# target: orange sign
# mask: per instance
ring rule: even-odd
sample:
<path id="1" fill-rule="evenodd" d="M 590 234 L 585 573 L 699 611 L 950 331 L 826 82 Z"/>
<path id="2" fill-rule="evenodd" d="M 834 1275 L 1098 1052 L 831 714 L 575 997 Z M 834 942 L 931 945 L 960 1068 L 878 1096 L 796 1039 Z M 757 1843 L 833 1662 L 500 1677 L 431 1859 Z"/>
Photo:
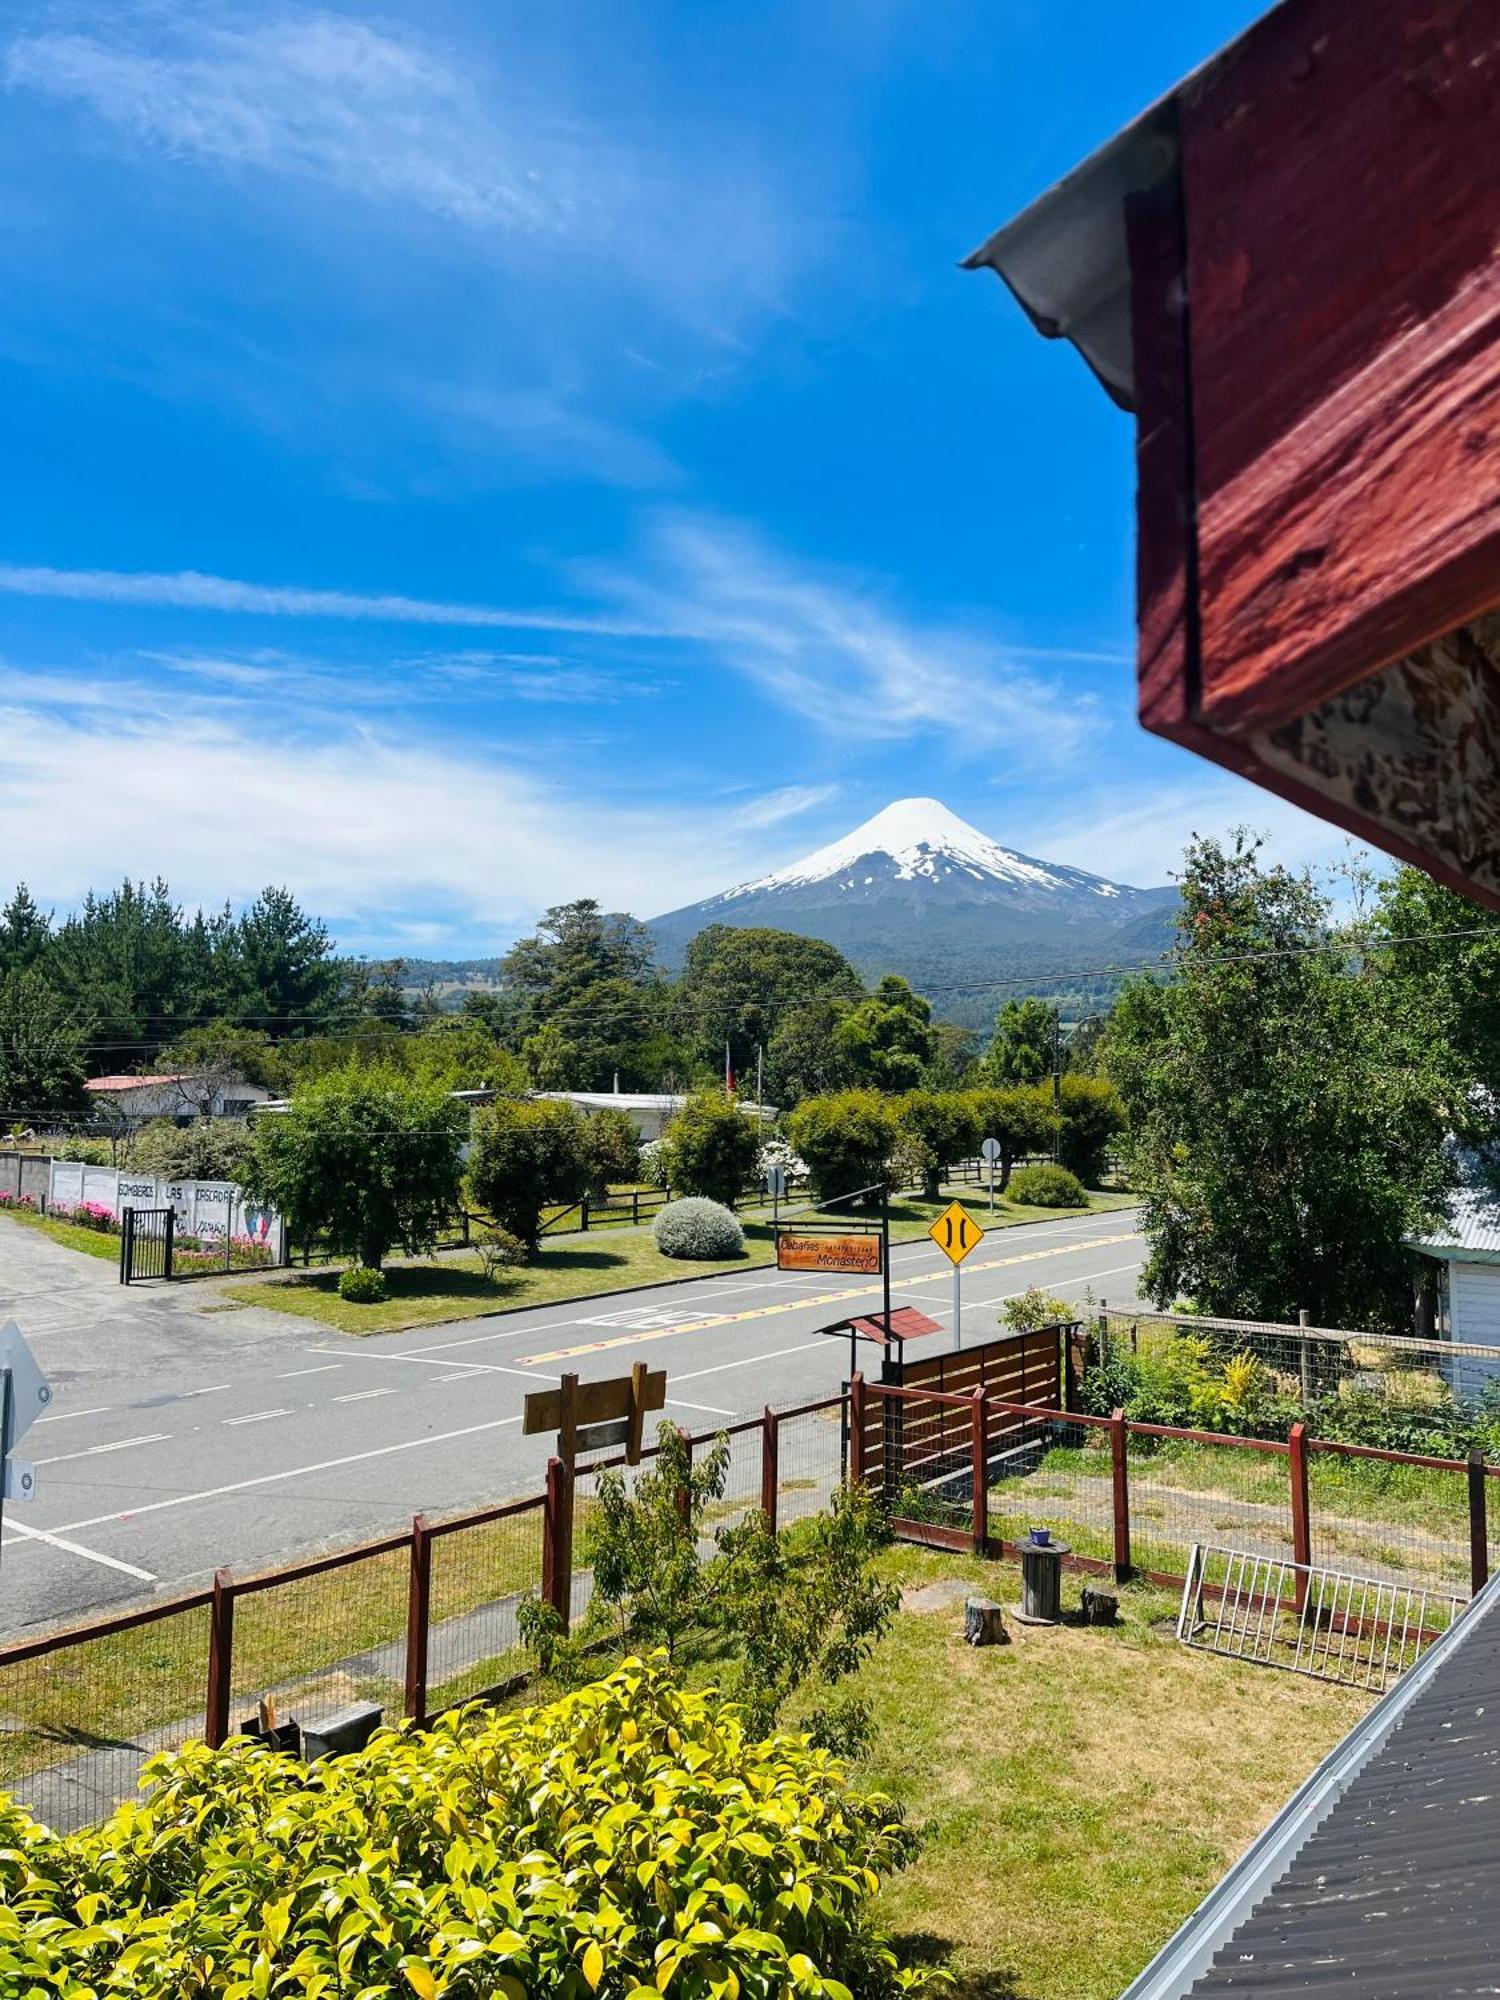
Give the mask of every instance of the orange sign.
<path id="1" fill-rule="evenodd" d="M 882 1270 L 880 1234 L 874 1232 L 843 1234 L 808 1234 L 783 1231 L 777 1236 L 777 1264 L 779 1269 L 820 1272 L 840 1272 L 878 1275 Z"/>

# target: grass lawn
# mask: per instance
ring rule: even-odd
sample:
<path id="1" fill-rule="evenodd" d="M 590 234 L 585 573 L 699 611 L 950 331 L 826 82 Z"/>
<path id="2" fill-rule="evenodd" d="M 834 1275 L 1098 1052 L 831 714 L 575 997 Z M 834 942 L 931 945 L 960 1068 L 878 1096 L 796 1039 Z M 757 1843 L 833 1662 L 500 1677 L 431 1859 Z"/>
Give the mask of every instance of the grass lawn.
<path id="1" fill-rule="evenodd" d="M 67 1248 L 118 1264 L 120 1256 L 120 1236 L 48 1217 L 43 1217 L 25 1209 L 7 1209 L 0 1212 L 3 1219 L 40 1232 Z"/>
<path id="2" fill-rule="evenodd" d="M 692 1265 L 660 1255 L 648 1228 L 609 1230 L 607 1241 L 592 1240 L 592 1233 L 546 1241 L 533 1265 L 487 1280 L 475 1255 L 456 1251 L 424 1262 L 395 1262 L 386 1267 L 390 1296 L 380 1305 L 355 1305 L 338 1297 L 338 1268 L 277 1274 L 220 1288 L 231 1298 L 308 1318 L 347 1333 L 378 1333 L 538 1306 L 619 1290 L 646 1287 L 684 1278 L 771 1264 L 774 1255 L 770 1223 L 747 1221 L 745 1247 L 738 1257 Z M 1005 1228 L 1036 1221 L 1059 1220 L 1076 1211 L 1030 1208 L 999 1200 L 992 1220 L 986 1198 L 966 1189 L 956 1191 L 986 1228 Z M 920 1237 L 948 1201 L 932 1204 L 913 1199 L 892 1205 L 892 1237 L 896 1242 Z M 1091 1197 L 1091 1210 L 1101 1212 L 1133 1206 L 1131 1195 L 1102 1194 Z"/>
<path id="3" fill-rule="evenodd" d="M 1065 1626 L 1029 1630 L 1008 1619 L 1011 1645 L 975 1650 L 963 1644 L 961 1606 L 901 1615 L 860 1678 L 873 1699 L 878 1736 L 856 1777 L 899 1798 L 927 1836 L 921 1856 L 881 1890 L 881 1920 L 911 1958 L 946 1963 L 956 1976 L 955 2000 L 1104 2000 L 1118 1994 L 1368 1705 L 1371 1697 L 1304 1678 L 1191 1653 L 1173 1638 L 1176 1598 L 1133 1586 L 1122 1592 L 1122 1624 L 1117 1630 Z M 1018 1596 L 1016 1568 L 900 1548 L 886 1560 L 902 1583 L 962 1577 L 1009 1604 Z M 1079 1579 L 1068 1578 L 1064 1605 L 1076 1605 Z"/>

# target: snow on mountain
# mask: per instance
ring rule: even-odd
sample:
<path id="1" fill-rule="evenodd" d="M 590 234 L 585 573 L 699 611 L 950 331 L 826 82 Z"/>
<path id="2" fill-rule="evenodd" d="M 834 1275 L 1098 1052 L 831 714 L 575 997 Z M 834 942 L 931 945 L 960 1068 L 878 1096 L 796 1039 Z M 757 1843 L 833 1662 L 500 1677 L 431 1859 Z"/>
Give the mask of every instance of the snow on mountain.
<path id="1" fill-rule="evenodd" d="M 1105 966 L 1148 962 L 1166 945 L 1178 899 L 1175 889 L 1138 889 L 1006 848 L 930 797 L 894 801 L 846 835 L 786 866 L 650 922 L 662 963 L 675 968 L 694 934 L 711 923 L 778 928 L 825 939 L 840 948 L 867 977 L 896 970 L 932 992 L 967 993 L 967 1001 L 943 1008 L 951 1016 L 993 1017 L 998 982 L 1033 977 L 1040 983 Z"/>

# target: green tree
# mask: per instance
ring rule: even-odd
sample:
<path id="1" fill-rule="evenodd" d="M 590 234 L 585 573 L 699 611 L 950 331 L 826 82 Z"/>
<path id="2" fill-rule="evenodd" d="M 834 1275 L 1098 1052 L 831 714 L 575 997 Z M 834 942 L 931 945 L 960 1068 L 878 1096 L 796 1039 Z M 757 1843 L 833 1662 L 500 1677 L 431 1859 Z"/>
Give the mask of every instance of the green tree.
<path id="1" fill-rule="evenodd" d="M 922 1180 L 925 1198 L 938 1200 L 945 1171 L 960 1160 L 974 1154 L 980 1140 L 976 1107 L 971 1095 L 955 1092 L 914 1091 L 895 1100 L 894 1107 L 903 1138 L 903 1163 Z"/>
<path id="2" fill-rule="evenodd" d="M 1038 998 L 1008 999 L 998 1011 L 993 1039 L 982 1062 L 987 1079 L 998 1085 L 1034 1083 L 1052 1073 L 1056 1032 L 1054 1008 Z"/>
<path id="3" fill-rule="evenodd" d="M 693 1093 L 671 1124 L 667 1135 L 671 1159 L 670 1176 L 673 1190 L 679 1194 L 705 1197 L 731 1207 L 756 1179 L 763 1133 L 761 1121 L 746 1112 L 721 1090 L 709 1089 Z"/>
<path id="4" fill-rule="evenodd" d="M 83 1086 L 87 1070 L 88 1024 L 79 1018 L 70 1002 L 33 966 L 8 973 L 0 983 L 0 1116 L 27 1124 L 47 1123 L 78 1113 L 86 1102 Z"/>
<path id="5" fill-rule="evenodd" d="M 503 1094 L 520 1095 L 527 1089 L 528 1080 L 524 1065 L 518 1058 L 501 1047 L 483 1023 L 468 1015 L 439 1015 L 417 1032 L 402 1038 L 398 1046 L 403 1065 L 414 1078 L 452 1091 L 491 1089 Z"/>
<path id="6" fill-rule="evenodd" d="M 586 1137 L 591 1199 L 604 1200 L 610 1186 L 634 1183 L 639 1178 L 641 1146 L 640 1132 L 635 1120 L 623 1109 L 607 1106 L 586 1115 Z"/>
<path id="7" fill-rule="evenodd" d="M 1125 1127 L 1125 1109 L 1114 1084 L 1107 1079 L 1065 1072 L 1060 1080 L 1059 1161 L 1087 1185 L 1097 1187 L 1105 1171 L 1110 1150 Z M 1045 1087 L 1050 1097 L 1050 1085 Z"/>
<path id="8" fill-rule="evenodd" d="M 932 1029 L 932 1052 L 923 1079 L 923 1088 L 934 1091 L 958 1091 L 975 1083 L 978 1058 L 978 1037 L 973 1030 L 950 1021 L 936 1021 Z"/>
<path id="9" fill-rule="evenodd" d="M 1379 886 L 1372 942 L 1383 945 L 1370 960 L 1398 1012 L 1426 1014 L 1440 1039 L 1446 1066 L 1459 1085 L 1478 1084 L 1500 1105 L 1500 914 L 1482 907 L 1441 886 L 1419 870 L 1403 866 Z"/>
<path id="10" fill-rule="evenodd" d="M 185 1107 L 204 1111 L 240 1081 L 279 1091 L 284 1080 L 275 1045 L 262 1029 L 241 1027 L 222 1019 L 183 1030 L 158 1055 L 157 1068 L 184 1076 L 183 1094 Z"/>
<path id="11" fill-rule="evenodd" d="M 852 1086 L 855 1080 L 855 1062 L 839 1042 L 837 1030 L 853 1004 L 847 998 L 829 996 L 787 1009 L 767 1046 L 765 1076 L 767 1101 L 785 1110 L 795 1107 L 804 1097 L 827 1093 Z"/>
<path id="12" fill-rule="evenodd" d="M 523 1000 L 525 1029 L 534 1028 L 601 981 L 621 980 L 628 986 L 644 986 L 652 977 L 652 946 L 649 932 L 629 915 L 604 913 L 593 899 L 584 899 L 548 909 L 532 936 L 519 940 L 502 959 L 501 970 L 507 986 Z"/>
<path id="13" fill-rule="evenodd" d="M 522 1059 L 533 1087 L 541 1091 L 559 1091 L 580 1088 L 580 1065 L 578 1053 L 555 1022 L 547 1021 L 525 1038 L 522 1046 Z"/>
<path id="14" fill-rule="evenodd" d="M 768 1052 L 790 1013 L 814 1001 L 858 1001 L 863 989 L 857 972 L 837 949 L 821 940 L 762 926 L 742 929 L 715 923 L 700 930 L 687 947 L 675 1010 L 684 1022 L 684 1038 L 696 1063 L 721 1075 L 727 1043 L 734 1075 L 746 1083 L 754 1077 L 759 1051 Z"/>
<path id="15" fill-rule="evenodd" d="M 550 1205 L 578 1203 L 589 1189 L 590 1163 L 585 1119 L 575 1107 L 565 1102 L 501 1100 L 475 1115 L 467 1182 L 474 1204 L 521 1240 L 533 1255 L 539 1246 L 542 1210 Z"/>
<path id="16" fill-rule="evenodd" d="M 242 915 L 234 932 L 232 947 L 240 1004 L 234 1011 L 277 1038 L 316 1032 L 338 1000 L 342 976 L 325 927 L 302 911 L 289 889 L 268 885 Z"/>
<path id="17" fill-rule="evenodd" d="M 187 1125 L 178 1125 L 171 1117 L 151 1120 L 132 1135 L 129 1145 L 129 1163 L 133 1170 L 169 1178 L 215 1181 L 239 1181 L 254 1144 L 247 1123 L 236 1118 L 200 1118 Z"/>
<path id="18" fill-rule="evenodd" d="M 1202 839 L 1189 845 L 1171 982 L 1127 981 L 1110 1028 L 1108 1061 L 1127 1108 L 1127 1159 L 1151 1250 L 1142 1281 L 1146 1295 L 1162 1303 L 1184 1293 L 1209 1314 L 1287 1321 L 1303 1307 L 1321 1324 L 1410 1332 L 1414 1262 L 1402 1239 L 1430 1224 L 1448 1191 L 1451 1169 L 1445 1142 L 1460 1105 L 1429 1005 L 1385 980 L 1362 951 L 1363 933 L 1334 921 L 1328 896 L 1307 877 L 1259 866 L 1258 845 L 1241 833 L 1229 846 Z"/>
<path id="19" fill-rule="evenodd" d="M 242 1180 L 251 1197 L 276 1207 L 297 1240 L 323 1234 L 337 1253 L 355 1256 L 364 1267 L 377 1271 L 395 1245 L 411 1256 L 427 1251 L 460 1203 L 460 1152 L 468 1127 L 468 1112 L 440 1087 L 416 1083 L 398 1071 L 349 1065 L 311 1082 L 293 1096 L 288 1111 L 259 1119 Z"/>
<path id="20" fill-rule="evenodd" d="M 39 910 L 25 884 L 20 883 L 0 915 L 0 978 L 35 967 L 44 959 L 51 941 L 51 920 Z"/>
<path id="21" fill-rule="evenodd" d="M 981 1145 L 986 1138 L 994 1138 L 1001 1148 L 998 1164 L 998 1184 L 1002 1190 L 1007 1187 L 1016 1161 L 1038 1152 L 1050 1154 L 1054 1128 L 1050 1086 L 1019 1086 L 981 1088 L 970 1093 Z"/>
<path id="22" fill-rule="evenodd" d="M 887 1091 L 916 1089 L 932 1056 L 934 1044 L 930 1004 L 897 975 L 885 975 L 874 992 L 849 1010 L 834 1030 L 835 1040 L 848 1058 L 858 1083 Z"/>
<path id="23" fill-rule="evenodd" d="M 825 1203 L 858 1193 L 864 1206 L 874 1206 L 879 1200 L 878 1189 L 888 1183 L 901 1134 L 896 1112 L 889 1098 L 872 1089 L 856 1089 L 805 1099 L 787 1119 L 787 1136 L 796 1154 L 805 1162 L 818 1200 Z"/>

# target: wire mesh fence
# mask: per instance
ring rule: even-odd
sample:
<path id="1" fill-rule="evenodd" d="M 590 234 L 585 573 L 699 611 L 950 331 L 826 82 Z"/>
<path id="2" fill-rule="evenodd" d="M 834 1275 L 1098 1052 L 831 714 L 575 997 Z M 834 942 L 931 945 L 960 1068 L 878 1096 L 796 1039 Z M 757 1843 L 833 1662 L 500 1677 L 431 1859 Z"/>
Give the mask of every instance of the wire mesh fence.
<path id="1" fill-rule="evenodd" d="M 1268 1556 L 1289 1557 L 1294 1550 L 1288 1447 L 1258 1440 L 1217 1441 L 1197 1434 L 1173 1433 L 1159 1427 L 1127 1425 L 1127 1475 L 1131 1561 L 1136 1568 L 1173 1577 L 1184 1575 L 1193 1545 L 1233 1540 L 1236 1546 Z"/>
<path id="2" fill-rule="evenodd" d="M 781 1415 L 776 1420 L 776 1515 L 778 1527 L 788 1526 L 823 1511 L 846 1476 L 848 1453 L 846 1400 L 841 1397 Z"/>
<path id="3" fill-rule="evenodd" d="M 701 1458 L 722 1436 L 728 1452 L 722 1493 L 704 1509 L 698 1542 L 700 1556 L 715 1553 L 719 1531 L 741 1524 L 749 1513 L 761 1509 L 763 1497 L 764 1431 L 761 1420 L 728 1426 L 722 1432 L 703 1435 L 695 1442 L 695 1455 Z"/>
<path id="4" fill-rule="evenodd" d="M 972 1409 L 962 1397 L 876 1389 L 869 1400 L 880 1433 L 879 1476 L 888 1511 L 894 1520 L 958 1531 L 970 1529 L 973 1519 L 975 1457 L 973 1448 Z"/>
<path id="5" fill-rule="evenodd" d="M 1309 1471 L 1311 1556 L 1315 1563 L 1361 1571 L 1364 1575 L 1468 1591 L 1472 1567 L 1471 1508 L 1467 1465 L 1401 1462 L 1317 1440 L 1311 1445 Z"/>
<path id="6" fill-rule="evenodd" d="M 1018 1544 L 1034 1527 L 1045 1528 L 1074 1555 L 1091 1560 L 1113 1561 L 1114 1531 L 1112 1454 L 1109 1428 L 1048 1415 L 1017 1420 L 1014 1430 L 1000 1438 L 989 1459 L 988 1533 L 991 1540 Z"/>
<path id="7" fill-rule="evenodd" d="M 538 1496 L 490 1515 L 432 1524 L 428 1612 L 425 1710 L 428 1715 L 513 1682 L 533 1664 L 521 1640 L 520 1605 L 542 1589 L 544 1500 Z"/>
<path id="8" fill-rule="evenodd" d="M 62 1832 L 105 1818 L 115 1805 L 137 1795 L 142 1772 L 152 1757 L 202 1734 L 208 1629 L 207 1597 L 200 1595 L 179 1608 L 152 1612 L 134 1622 L 106 1621 L 90 1639 L 44 1651 L 13 1647 L 0 1667 L 0 1785 L 34 1817 Z"/>
<path id="9" fill-rule="evenodd" d="M 260 1702 L 270 1700 L 279 1716 L 307 1724 L 360 1698 L 377 1702 L 390 1720 L 399 1717 L 403 1708 L 410 1564 L 408 1537 L 402 1536 L 277 1574 L 235 1583 L 228 1725 L 232 1734 L 255 1723 Z"/>

